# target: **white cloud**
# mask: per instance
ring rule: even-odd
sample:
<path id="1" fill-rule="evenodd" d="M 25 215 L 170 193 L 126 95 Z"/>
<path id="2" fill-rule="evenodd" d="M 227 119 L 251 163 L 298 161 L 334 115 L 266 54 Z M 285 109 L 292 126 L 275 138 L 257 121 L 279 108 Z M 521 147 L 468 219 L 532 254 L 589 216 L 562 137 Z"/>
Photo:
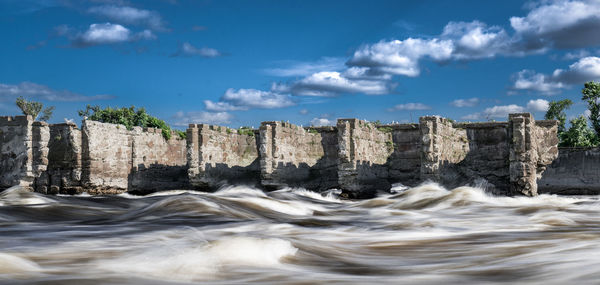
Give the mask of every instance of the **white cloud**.
<path id="1" fill-rule="evenodd" d="M 587 118 L 589 118 L 591 114 L 591 112 L 589 109 L 584 111 L 584 116 Z"/>
<path id="2" fill-rule="evenodd" d="M 165 25 L 160 15 L 156 12 L 147 10 L 139 9 L 133 7 L 123 6 L 107 5 L 105 6 L 100 6 L 89 8 L 87 12 L 106 17 L 113 21 L 126 24 L 139 25 L 143 25 L 155 30 L 162 31 L 166 30 Z"/>
<path id="3" fill-rule="evenodd" d="M 521 113 L 527 111 L 524 107 L 513 104 L 509 104 L 511 105 L 494 106 L 486 109 L 482 112 L 468 115 L 462 117 L 462 119 L 467 120 L 479 120 L 483 119 L 502 118 L 507 118 L 509 114 L 514 113 Z"/>
<path id="4" fill-rule="evenodd" d="M 556 69 L 551 75 L 547 75 L 528 70 L 523 70 L 517 73 L 513 89 L 518 90 L 525 90 L 536 91 L 542 93 L 551 94 L 556 93 L 559 89 L 566 88 L 573 84 L 580 84 L 589 81 L 596 81 L 600 80 L 600 57 L 585 57 L 570 65 L 568 69 Z"/>
<path id="5" fill-rule="evenodd" d="M 580 48 L 600 44 L 600 39 L 597 35 L 597 32 L 600 27 L 600 2 L 595 0 L 571 1 L 573 0 L 557 0 L 553 1 L 542 1 L 536 6 L 524 17 L 511 17 L 510 22 L 511 26 L 527 45 L 531 47 L 542 46 L 548 46 L 560 48 Z"/>
<path id="6" fill-rule="evenodd" d="M 461 108 L 464 107 L 473 107 L 479 104 L 479 98 L 471 98 L 467 99 L 458 99 L 451 102 L 450 104 L 453 106 Z"/>
<path id="7" fill-rule="evenodd" d="M 494 57 L 499 54 L 505 54 L 510 53 L 512 41 L 506 32 L 502 28 L 494 26 L 489 28 L 485 23 L 477 21 L 471 22 L 451 22 L 446 25 L 441 36 L 442 39 L 452 40 L 453 45 L 452 56 L 453 59 L 473 59 Z"/>
<path id="8" fill-rule="evenodd" d="M 178 51 L 171 56 L 198 56 L 210 58 L 217 57 L 222 55 L 218 50 L 211 48 L 204 47 L 200 48 L 195 47 L 191 44 L 187 42 L 184 42 L 180 47 Z"/>
<path id="9" fill-rule="evenodd" d="M 516 78 L 512 88 L 515 90 L 527 90 L 534 91 L 550 95 L 556 93 L 558 90 L 566 87 L 565 85 L 559 82 L 553 82 L 548 76 L 543 74 L 537 73 L 531 70 L 522 70 L 516 74 Z"/>
<path id="10" fill-rule="evenodd" d="M 186 126 L 191 123 L 198 124 L 202 123 L 209 124 L 229 124 L 234 116 L 226 112 L 207 112 L 203 111 L 193 112 L 188 112 L 178 111 L 174 116 L 175 121 L 173 125 L 180 126 Z"/>
<path id="11" fill-rule="evenodd" d="M 542 99 L 539 99 L 535 100 L 531 100 L 527 103 L 526 108 L 531 111 L 536 112 L 545 112 L 547 111 L 549 107 L 549 102 L 546 100 Z"/>
<path id="12" fill-rule="evenodd" d="M 82 101 L 103 100 L 116 98 L 114 96 L 108 95 L 104 95 L 86 96 L 66 90 L 56 90 L 52 89 L 47 86 L 30 82 L 22 82 L 17 85 L 4 84 L 0 83 L 0 100 L 5 101 L 11 101 L 20 96 L 28 98 L 34 98 L 52 101 Z"/>
<path id="13" fill-rule="evenodd" d="M 309 112 L 309 110 L 305 109 L 301 109 L 299 112 L 299 114 L 304 115 L 308 114 Z"/>
<path id="14" fill-rule="evenodd" d="M 295 105 L 296 104 L 292 99 L 290 95 L 274 93 L 275 92 L 264 91 L 253 89 L 241 89 L 237 90 L 229 88 L 220 99 L 219 102 L 213 102 L 209 100 L 204 101 L 208 111 L 231 111 L 238 110 L 261 109 L 268 109 L 281 108 Z"/>
<path id="15" fill-rule="evenodd" d="M 156 36 L 151 31 L 147 30 L 137 33 L 133 33 L 128 29 L 122 25 L 109 23 L 102 23 L 100 24 L 96 23 L 90 25 L 86 31 L 75 36 L 73 40 L 73 45 L 77 47 L 85 47 L 106 44 L 112 44 L 131 41 L 156 39 Z"/>
<path id="16" fill-rule="evenodd" d="M 324 57 L 316 61 L 311 62 L 284 61 L 277 63 L 281 65 L 286 65 L 286 67 L 282 67 L 276 68 L 265 69 L 265 71 L 268 75 L 285 77 L 298 76 L 305 76 L 325 70 L 338 71 L 344 69 L 344 59 L 340 58 L 332 57 Z"/>
<path id="17" fill-rule="evenodd" d="M 407 103 L 405 104 L 399 104 L 387 109 L 389 111 L 410 110 L 427 110 L 431 109 L 431 107 L 421 103 Z"/>
<path id="18" fill-rule="evenodd" d="M 449 59 L 453 50 L 453 46 L 452 41 L 448 40 L 432 39 L 428 40 L 424 39 L 419 39 L 409 38 L 405 40 L 382 41 L 371 45 L 367 45 L 357 50 L 347 64 L 351 66 L 367 67 L 382 73 L 387 73 L 412 77 L 418 76 L 420 73 L 419 62 L 422 58 L 427 57 L 440 61 Z"/>
<path id="19" fill-rule="evenodd" d="M 389 93 L 392 88 L 389 82 L 381 80 L 359 79 L 352 79 L 339 72 L 331 71 L 327 71 L 323 72 L 318 72 L 293 83 L 290 88 L 291 92 L 297 95 L 312 96 L 334 96 L 341 93 L 363 93 L 369 95 L 376 95 Z"/>
<path id="20" fill-rule="evenodd" d="M 335 122 L 325 118 L 314 118 L 310 121 L 310 125 L 313 126 L 330 126 L 335 125 Z"/>

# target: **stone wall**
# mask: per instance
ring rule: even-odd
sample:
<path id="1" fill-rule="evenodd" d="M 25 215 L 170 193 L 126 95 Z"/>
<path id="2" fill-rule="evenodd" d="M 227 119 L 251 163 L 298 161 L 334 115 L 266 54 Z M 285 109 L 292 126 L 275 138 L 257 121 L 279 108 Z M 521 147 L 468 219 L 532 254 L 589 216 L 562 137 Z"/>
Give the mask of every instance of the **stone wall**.
<path id="1" fill-rule="evenodd" d="M 419 128 L 419 124 L 397 124 L 393 125 L 385 125 L 378 128 L 381 131 L 392 133 L 393 152 L 388 160 L 388 179 L 391 183 L 400 182 L 405 185 L 411 186 L 415 186 L 420 182 L 421 154 L 421 147 L 422 143 L 421 132 Z"/>
<path id="2" fill-rule="evenodd" d="M 38 188 L 44 192 L 47 178 L 44 174 L 47 166 L 48 145 L 47 145 L 49 133 L 48 124 L 41 122 L 34 122 L 31 116 L 5 116 L 0 118 L 0 189 L 4 189 L 15 185 L 19 185 L 33 188 Z"/>
<path id="3" fill-rule="evenodd" d="M 225 127 L 202 124 L 190 124 L 187 133 L 187 157 L 188 175 L 190 183 L 194 188 L 204 190 L 213 190 L 228 182 L 248 184 L 255 185 L 259 183 L 260 173 L 258 154 L 257 136 L 257 132 L 252 131 L 248 132 L 243 132 Z"/>
<path id="4" fill-rule="evenodd" d="M 306 129 L 295 125 L 283 122 L 262 122 L 260 129 L 260 146 L 261 183 L 264 187 L 275 189 L 288 186 L 295 187 L 302 187 L 313 190 L 326 190 L 337 186 L 337 151 L 337 136 L 336 129 L 332 127 L 310 128 Z"/>
<path id="5" fill-rule="evenodd" d="M 557 159 L 551 164 L 548 167 L 538 182 L 538 193 L 555 194 L 567 194 L 587 195 L 592 194 L 596 195 L 600 194 L 600 148 L 559 148 L 559 154 Z"/>
<path id="6" fill-rule="evenodd" d="M 193 123 L 187 131 L 187 140 L 183 140 L 174 134 L 170 140 L 164 140 L 160 129 L 143 129 L 138 127 L 128 130 L 123 126 L 84 120 L 80 131 L 75 124 L 48 125 L 42 122 L 35 122 L 29 117 L 0 117 L 0 152 L 2 156 L 0 172 L 2 188 L 20 184 L 44 193 L 79 193 L 85 191 L 94 194 L 121 193 L 127 191 L 141 193 L 170 189 L 193 188 L 203 190 L 213 190 L 224 184 L 244 184 L 259 185 L 267 189 L 286 187 L 302 187 L 318 191 L 334 188 L 342 189 L 347 197 L 371 197 L 379 190 L 389 190 L 393 182 L 413 186 L 427 180 L 432 180 L 451 187 L 467 184 L 483 186 L 501 194 L 537 195 L 537 181 L 557 155 L 557 125 L 555 121 L 535 121 L 530 114 L 511 114 L 508 122 L 468 123 L 455 123 L 437 116 L 422 117 L 419 124 L 379 125 L 355 119 L 340 119 L 335 127 L 304 128 L 283 122 L 263 122 L 259 130 L 236 130 L 224 127 Z M 572 173 L 560 161 L 551 166 L 550 173 Z M 579 153 L 561 158 L 566 161 L 581 159 Z M 578 176 L 591 176 L 595 171 L 586 170 Z"/>
<path id="7" fill-rule="evenodd" d="M 510 194 L 523 194 L 529 196 L 533 196 L 537 195 L 537 179 L 541 178 L 546 166 L 552 162 L 558 155 L 558 150 L 557 125 L 556 121 L 542 121 L 538 123 L 535 122 L 532 115 L 528 113 L 509 114 L 509 152 Z"/>
<path id="8" fill-rule="evenodd" d="M 461 177 L 458 181 L 464 182 L 465 181 L 470 182 L 475 185 L 487 188 L 491 192 L 505 193 L 509 186 L 509 146 L 507 126 L 508 122 L 486 122 L 482 123 L 462 123 L 454 124 L 454 128 L 461 128 L 466 130 L 469 151 L 463 161 L 457 164 Z"/>
<path id="9" fill-rule="evenodd" d="M 454 128 L 452 122 L 444 118 L 435 116 L 420 117 L 420 128 L 422 137 L 421 158 L 421 180 L 431 180 L 441 182 L 447 184 L 462 179 L 458 164 L 462 162 L 469 152 L 469 144 L 466 130 L 462 128 Z"/>
<path id="10" fill-rule="evenodd" d="M 82 186 L 90 191 L 105 193 L 115 193 L 124 192 L 128 189 L 129 183 L 129 176 L 133 166 L 133 139 L 132 132 L 128 130 L 123 125 L 104 123 L 88 120 L 83 120 L 82 125 Z"/>
<path id="11" fill-rule="evenodd" d="M 49 186 L 47 193 L 56 194 L 62 190 L 63 193 L 76 193 L 81 191 L 82 159 L 82 133 L 73 122 L 72 123 L 56 124 L 50 126 L 48 166 Z"/>
<path id="12" fill-rule="evenodd" d="M 349 196 L 356 197 L 369 197 L 375 195 L 376 190 L 389 190 L 391 186 L 390 182 L 388 181 L 389 173 L 387 165 L 389 159 L 394 151 L 394 145 L 392 136 L 392 132 L 379 130 L 374 124 L 356 119 L 341 119 L 337 120 L 339 157 L 338 172 L 339 187 L 347 191 Z"/>
<path id="13" fill-rule="evenodd" d="M 181 139 L 173 132 L 170 140 L 164 139 L 160 129 L 149 128 L 144 130 L 140 127 L 135 127 L 131 130 L 127 130 L 123 125 L 104 123 L 88 120 L 84 120 L 82 124 L 82 166 L 81 185 L 84 191 L 99 193 L 118 193 L 127 191 L 141 193 L 146 193 L 159 190 L 178 189 L 187 187 L 187 176 L 186 167 L 187 161 L 185 140 Z"/>

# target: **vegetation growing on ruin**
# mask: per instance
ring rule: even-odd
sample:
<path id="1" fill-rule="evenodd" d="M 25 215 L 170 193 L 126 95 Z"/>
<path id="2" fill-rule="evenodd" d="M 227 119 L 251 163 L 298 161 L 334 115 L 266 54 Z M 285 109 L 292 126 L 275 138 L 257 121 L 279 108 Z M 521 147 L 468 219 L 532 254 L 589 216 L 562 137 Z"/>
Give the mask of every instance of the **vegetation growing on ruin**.
<path id="1" fill-rule="evenodd" d="M 243 126 L 237 130 L 238 134 L 243 135 L 254 136 L 254 131 L 251 127 Z"/>
<path id="2" fill-rule="evenodd" d="M 41 111 L 42 115 L 38 120 L 45 121 L 49 120 L 53 113 L 55 107 L 53 106 L 43 109 L 43 105 L 41 102 L 29 101 L 20 96 L 16 99 L 16 104 L 21 110 L 24 115 L 30 115 L 36 121 Z"/>
<path id="3" fill-rule="evenodd" d="M 99 106 L 86 105 L 86 109 L 78 111 L 79 116 L 86 117 L 90 120 L 106 123 L 120 124 L 125 126 L 129 130 L 133 129 L 133 127 L 137 126 L 145 128 L 158 128 L 162 130 L 162 134 L 165 139 L 170 139 L 172 135 L 172 130 L 168 124 L 162 120 L 148 114 L 144 108 L 136 108 L 135 106 L 118 108 L 114 108 L 108 107 L 103 109 Z M 181 131 L 176 133 L 182 138 L 185 138 L 185 133 Z"/>

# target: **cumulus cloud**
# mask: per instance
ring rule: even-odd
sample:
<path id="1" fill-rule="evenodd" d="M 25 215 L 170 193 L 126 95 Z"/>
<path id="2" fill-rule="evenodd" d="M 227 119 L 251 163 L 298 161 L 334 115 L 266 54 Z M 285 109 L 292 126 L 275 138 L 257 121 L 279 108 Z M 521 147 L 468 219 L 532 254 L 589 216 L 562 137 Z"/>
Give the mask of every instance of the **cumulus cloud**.
<path id="1" fill-rule="evenodd" d="M 157 12 L 125 6 L 106 5 L 104 6 L 98 6 L 89 8 L 87 12 L 105 17 L 113 21 L 125 24 L 138 25 L 142 25 L 157 31 L 166 31 L 165 24 L 161 17 Z"/>
<path id="2" fill-rule="evenodd" d="M 563 0 L 557 0 L 553 1 L 542 1 L 536 6 L 524 17 L 511 17 L 510 22 L 511 26 L 522 40 L 525 46 L 533 48 L 544 46 L 547 47 L 553 47 L 562 49 L 567 48 L 581 48 L 600 44 L 600 39 L 597 35 L 597 32 L 600 27 L 600 2 L 595 0 L 583 0 L 579 1 Z"/>
<path id="3" fill-rule="evenodd" d="M 295 103 L 290 95 L 276 93 L 268 91 L 264 91 L 253 89 L 241 89 L 237 90 L 229 88 L 220 99 L 219 102 L 215 102 L 208 100 L 204 100 L 206 110 L 211 111 L 230 111 L 256 109 L 268 109 L 281 108 L 295 105 Z"/>
<path id="4" fill-rule="evenodd" d="M 377 72 L 414 77 L 420 74 L 419 62 L 422 58 L 427 57 L 437 60 L 446 60 L 450 58 L 453 50 L 453 46 L 452 41 L 448 40 L 432 39 L 419 39 L 410 38 L 403 40 L 381 41 L 371 45 L 366 45 L 355 51 L 352 57 L 347 63 L 350 66 L 367 67 Z"/>
<path id="5" fill-rule="evenodd" d="M 473 107 L 479 104 L 479 98 L 471 98 L 467 99 L 458 99 L 451 102 L 450 104 L 453 106 L 461 108 L 464 107 Z"/>
<path id="6" fill-rule="evenodd" d="M 536 112 L 545 112 L 548 110 L 549 106 L 549 101 L 542 99 L 538 99 L 536 100 L 531 100 L 527 103 L 526 107 L 529 111 Z"/>
<path id="7" fill-rule="evenodd" d="M 311 74 L 326 70 L 336 71 L 344 69 L 344 59 L 340 58 L 332 57 L 325 57 L 313 62 L 283 61 L 276 63 L 285 67 L 271 68 L 263 70 L 269 75 L 283 77 L 300 76 L 307 76 Z"/>
<path id="8" fill-rule="evenodd" d="M 404 104 L 400 104 L 396 105 L 391 108 L 387 109 L 387 110 L 391 112 L 391 111 L 410 110 L 427 110 L 431 109 L 431 107 L 427 105 L 420 103 L 408 103 Z"/>
<path id="9" fill-rule="evenodd" d="M 86 96 L 66 90 L 56 90 L 52 89 L 47 86 L 30 82 L 22 82 L 16 85 L 6 84 L 0 83 L 0 100 L 5 101 L 11 101 L 20 96 L 31 98 L 41 99 L 51 101 L 84 101 L 101 100 L 114 99 L 116 96 L 106 95 L 102 95 Z"/>
<path id="10" fill-rule="evenodd" d="M 523 90 L 536 91 L 541 93 L 550 94 L 556 93 L 559 89 L 566 88 L 574 84 L 580 84 L 588 81 L 599 80 L 600 78 L 600 57 L 584 57 L 569 66 L 568 69 L 556 69 L 552 74 L 548 75 L 529 70 L 523 70 L 517 73 L 513 88 L 515 90 Z"/>
<path id="11" fill-rule="evenodd" d="M 482 119 L 503 118 L 507 118 L 509 113 L 521 113 L 527 111 L 524 107 L 513 104 L 508 105 L 495 106 L 487 108 L 482 112 L 468 115 L 462 117 L 462 119 L 467 120 L 478 120 Z"/>
<path id="12" fill-rule="evenodd" d="M 501 118 L 507 118 L 509 114 L 513 113 L 534 112 L 544 112 L 548 110 L 549 106 L 549 101 L 542 99 L 537 99 L 535 100 L 530 100 L 525 107 L 520 106 L 515 104 L 495 106 L 487 108 L 484 111 L 467 115 L 462 117 L 461 119 L 468 120 L 494 119 Z"/>
<path id="13" fill-rule="evenodd" d="M 149 29 L 138 33 L 133 33 L 128 29 L 122 25 L 109 23 L 96 23 L 90 25 L 86 31 L 75 36 L 72 42 L 73 46 L 78 47 L 87 47 L 96 45 L 111 44 L 141 40 L 151 40 L 157 38 Z"/>
<path id="14" fill-rule="evenodd" d="M 310 125 L 313 126 L 317 127 L 318 126 L 330 126 L 335 125 L 335 122 L 326 118 L 314 118 L 310 121 Z"/>
<path id="15" fill-rule="evenodd" d="M 208 112 L 202 111 L 192 112 L 188 112 L 178 111 L 173 117 L 175 120 L 174 125 L 179 126 L 186 126 L 191 123 L 196 124 L 204 123 L 207 124 L 229 124 L 234 116 L 226 112 Z"/>
<path id="16" fill-rule="evenodd" d="M 186 42 L 182 44 L 181 45 L 178 51 L 171 55 L 172 57 L 183 56 L 199 56 L 208 58 L 212 58 L 217 57 L 223 55 L 218 50 L 211 48 L 204 47 L 200 48 L 198 48 L 187 42 Z"/>
<path id="17" fill-rule="evenodd" d="M 387 81 L 379 78 L 370 78 L 365 74 L 360 74 L 354 70 L 344 73 L 333 71 L 325 71 L 312 74 L 300 80 L 295 82 L 289 87 L 289 91 L 296 95 L 311 96 L 333 96 L 344 93 L 361 93 L 369 95 L 374 95 L 387 94 L 393 89 L 394 85 Z M 283 86 L 275 86 L 280 89 Z"/>
<path id="18" fill-rule="evenodd" d="M 474 59 L 494 57 L 499 54 L 507 54 L 511 53 L 512 45 L 512 40 L 505 30 L 496 26 L 489 27 L 484 23 L 477 21 L 471 22 L 451 22 L 446 25 L 441 36 L 442 39 L 451 40 L 453 47 L 451 55 L 452 59 Z"/>

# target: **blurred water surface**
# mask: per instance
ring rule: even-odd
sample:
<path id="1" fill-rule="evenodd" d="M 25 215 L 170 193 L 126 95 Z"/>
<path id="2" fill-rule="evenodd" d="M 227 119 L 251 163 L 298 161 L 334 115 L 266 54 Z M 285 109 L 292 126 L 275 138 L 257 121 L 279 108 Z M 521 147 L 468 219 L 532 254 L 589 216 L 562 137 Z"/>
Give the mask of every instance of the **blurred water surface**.
<path id="1" fill-rule="evenodd" d="M 141 197 L 128 195 L 98 197 L 84 196 L 45 196 L 15 187 L 0 193 L 0 284 L 181 284 L 192 283 L 215 284 L 372 284 L 506 283 L 535 284 L 600 283 L 600 200 L 595 196 L 494 197 L 477 188 L 464 187 L 448 190 L 436 184 L 428 183 L 414 188 L 397 187 L 398 194 L 386 194 L 370 200 L 351 201 L 338 199 L 334 192 L 320 194 L 300 189 L 287 189 L 267 193 L 244 186 L 226 187 L 214 193 L 186 191 L 169 191 Z"/>

